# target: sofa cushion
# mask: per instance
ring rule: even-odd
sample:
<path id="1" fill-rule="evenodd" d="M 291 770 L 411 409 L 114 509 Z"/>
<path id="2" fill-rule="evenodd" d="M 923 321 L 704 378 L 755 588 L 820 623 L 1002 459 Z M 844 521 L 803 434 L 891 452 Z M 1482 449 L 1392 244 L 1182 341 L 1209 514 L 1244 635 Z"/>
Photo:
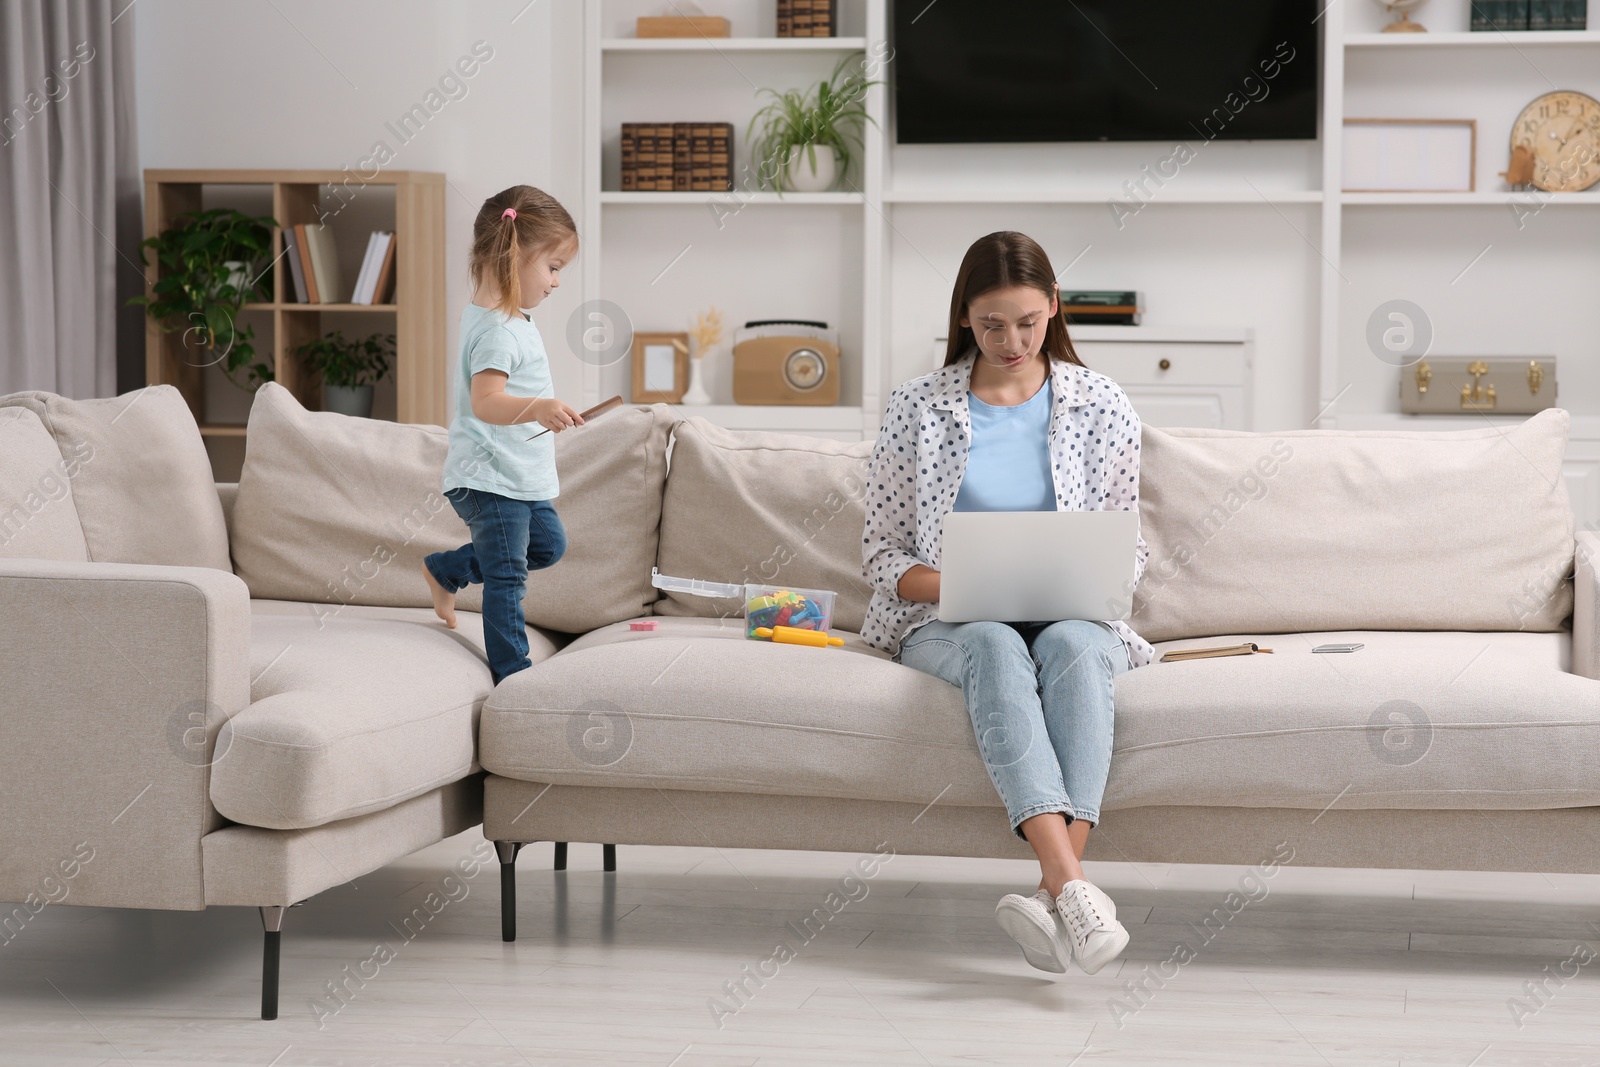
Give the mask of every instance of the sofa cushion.
<path id="1" fill-rule="evenodd" d="M 481 615 L 462 611 L 455 631 L 446 628 L 429 609 L 347 606 L 254 600 L 252 604 L 251 703 L 224 726 L 216 743 L 210 790 L 213 805 L 234 822 L 275 829 L 307 828 L 383 809 L 475 772 L 475 725 L 479 706 L 492 687 L 483 641 Z M 529 628 L 530 656 L 537 664 L 558 648 L 548 636 Z"/>
<path id="2" fill-rule="evenodd" d="M 1302 430 L 1256 433 L 1195 428 L 1143 428 L 1140 517 L 1151 555 L 1136 592 L 1131 627 L 1150 641 L 1239 632 L 1290 633 L 1336 629 L 1554 632 L 1572 612 L 1573 517 L 1562 472 L 1570 418 L 1566 410 L 1552 407 L 1516 425 L 1453 431 L 1354 431 Z"/>
<path id="3" fill-rule="evenodd" d="M 0 397 L 0 407 L 24 407 L 34 412 L 53 436 L 62 462 L 78 468 L 72 479 L 72 494 L 90 561 L 212 567 L 231 572 L 227 532 L 215 486 L 210 459 L 194 418 L 181 393 L 173 385 L 156 385 L 104 399 L 75 400 L 48 392 L 30 391 Z"/>
<path id="4" fill-rule="evenodd" d="M 61 456 L 55 441 L 34 411 L 22 406 L 0 407 L 0 558 L 41 558 L 81 562 L 88 562 L 87 547 L 72 492 L 71 480 L 83 467 L 78 455 Z"/>
<path id="5" fill-rule="evenodd" d="M 1273 653 L 1153 665 L 1115 677 L 1116 733 L 1105 811 L 1153 805 L 1324 808 L 1543 808 L 1600 804 L 1594 753 L 1600 746 L 1600 686 L 1567 672 L 1569 649 L 1566 633 L 1444 633 L 1339 631 L 1273 638 Z M 990 807 L 999 803 L 981 760 L 960 688 L 872 651 L 850 634 L 845 648 L 823 650 L 745 640 L 737 619 L 662 619 L 657 633 L 629 632 L 625 624 L 580 637 L 557 655 L 503 681 L 482 707 L 479 755 L 483 768 L 503 777 L 538 783 L 778 794 Z M 1353 655 L 1312 654 L 1312 644 L 1345 639 L 1366 643 Z M 1160 652 L 1208 642 L 1163 642 Z M 1245 633 L 1220 639 L 1233 643 L 1263 636 Z"/>
<path id="6" fill-rule="evenodd" d="M 1570 673 L 1570 636 L 1565 633 L 1331 631 L 1276 636 L 1248 633 L 1160 644 L 1156 650 L 1255 640 L 1274 652 L 1152 665 L 1117 676 L 1115 747 L 1105 804 L 1110 808 L 1168 804 L 1310 808 L 1526 809 L 1600 805 L 1600 684 Z M 1315 643 L 1359 641 L 1366 646 L 1352 654 L 1312 654 Z"/>
<path id="7" fill-rule="evenodd" d="M 847 646 L 824 649 L 747 640 L 740 619 L 661 618 L 655 633 L 629 632 L 626 623 L 580 637 L 556 656 L 504 680 L 485 703 L 480 728 L 480 762 L 490 772 L 527 781 L 785 794 L 912 802 L 992 805 L 997 801 L 977 748 L 960 689 L 930 675 L 896 663 L 852 633 L 839 632 Z"/>
<path id="8" fill-rule="evenodd" d="M 449 440 L 444 427 L 389 422 L 306 410 L 286 388 L 270 382 L 257 392 L 249 419 L 246 453 L 232 513 L 234 558 L 239 572 L 257 598 L 406 607 L 432 606 L 420 560 L 429 553 L 456 548 L 470 540 L 469 532 L 439 488 Z M 563 492 L 554 504 L 568 535 L 568 551 L 554 566 L 529 573 L 523 606 L 528 622 L 573 634 L 646 613 L 658 593 L 651 585 L 671 417 L 667 405 L 625 407 L 584 428 L 558 435 L 556 454 Z M 481 610 L 482 586 L 468 586 L 457 595 L 459 608 Z"/>
<path id="9" fill-rule="evenodd" d="M 861 540 L 865 522 L 866 473 L 874 442 L 842 442 L 790 433 L 728 430 L 695 415 L 678 422 L 662 508 L 659 569 L 663 574 L 723 583 L 771 583 L 832 590 L 837 594 L 832 625 L 845 631 L 860 632 L 871 593 L 861 569 Z M 654 609 L 658 616 L 742 616 L 743 599 L 716 599 L 669 591 Z"/>

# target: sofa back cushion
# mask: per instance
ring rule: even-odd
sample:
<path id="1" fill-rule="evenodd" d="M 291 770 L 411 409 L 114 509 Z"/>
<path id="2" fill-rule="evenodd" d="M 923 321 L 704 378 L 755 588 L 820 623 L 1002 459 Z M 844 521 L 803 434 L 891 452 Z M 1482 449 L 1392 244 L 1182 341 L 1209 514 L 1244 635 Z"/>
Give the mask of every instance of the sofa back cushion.
<path id="1" fill-rule="evenodd" d="M 1304 430 L 1273 432 L 1143 428 L 1139 511 L 1150 555 L 1136 594 L 1130 625 L 1150 642 L 1222 634 L 1360 630 L 1554 631 L 1573 611 L 1574 522 L 1562 470 L 1570 420 L 1567 410 L 1552 407 L 1516 425 L 1452 431 L 1362 431 Z"/>
<path id="2" fill-rule="evenodd" d="M 253 598 L 295 600 L 322 604 L 427 607 L 432 603 L 420 566 L 423 556 L 470 542 L 469 532 L 439 488 L 449 440 L 446 428 L 308 411 L 283 386 L 270 382 L 255 394 L 248 425 L 246 454 L 232 512 L 234 558 Z M 556 451 L 562 494 L 553 502 L 568 535 L 567 552 L 554 566 L 529 573 L 523 606 L 528 623 L 559 631 L 581 632 L 648 613 L 657 591 L 651 586 L 671 418 L 667 405 L 623 407 L 586 428 L 557 434 Z M 458 608 L 481 612 L 482 586 L 468 586 L 458 593 Z"/>
<path id="3" fill-rule="evenodd" d="M 659 568 L 663 574 L 726 583 L 754 582 L 833 590 L 837 594 L 831 626 L 859 633 L 872 592 L 862 573 L 862 533 L 865 521 L 866 472 L 875 442 L 842 442 L 790 433 L 728 430 L 695 415 L 678 422 L 662 508 Z M 715 599 L 668 591 L 654 609 L 659 616 L 742 616 L 743 599 Z"/>
<path id="4" fill-rule="evenodd" d="M 53 438 L 34 411 L 22 406 L 0 407 L 0 558 L 39 558 L 84 562 L 88 560 L 87 547 L 71 488 L 71 479 L 83 466 L 78 456 L 62 457 Z"/>
<path id="5" fill-rule="evenodd" d="M 208 567 L 232 571 L 227 533 L 210 460 L 196 422 L 182 394 L 172 385 L 154 385 L 106 399 L 76 400 L 40 390 L 0 396 L 0 408 L 18 407 L 33 411 L 53 438 L 61 461 L 71 472 L 73 497 L 89 561 Z"/>

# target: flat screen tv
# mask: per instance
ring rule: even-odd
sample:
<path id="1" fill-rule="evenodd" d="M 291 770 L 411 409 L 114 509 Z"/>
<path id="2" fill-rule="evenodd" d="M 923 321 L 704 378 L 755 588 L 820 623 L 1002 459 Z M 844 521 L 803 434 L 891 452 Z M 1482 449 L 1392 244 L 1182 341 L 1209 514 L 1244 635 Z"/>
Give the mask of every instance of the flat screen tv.
<path id="1" fill-rule="evenodd" d="M 1315 139 L 1317 114 L 1319 0 L 1043 0 L 892 0 L 892 56 L 886 68 L 892 80 L 897 143 L 940 143 Z"/>

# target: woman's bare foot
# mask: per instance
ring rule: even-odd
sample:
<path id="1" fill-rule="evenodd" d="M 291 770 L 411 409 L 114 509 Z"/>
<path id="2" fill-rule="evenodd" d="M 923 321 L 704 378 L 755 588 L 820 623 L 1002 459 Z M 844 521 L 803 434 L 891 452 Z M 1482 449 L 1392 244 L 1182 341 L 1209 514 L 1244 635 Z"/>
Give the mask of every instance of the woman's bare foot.
<path id="1" fill-rule="evenodd" d="M 438 583 L 424 562 L 421 568 L 430 591 L 435 612 L 446 624 L 448 628 L 457 628 L 457 621 L 455 611 L 455 594 L 444 590 Z"/>

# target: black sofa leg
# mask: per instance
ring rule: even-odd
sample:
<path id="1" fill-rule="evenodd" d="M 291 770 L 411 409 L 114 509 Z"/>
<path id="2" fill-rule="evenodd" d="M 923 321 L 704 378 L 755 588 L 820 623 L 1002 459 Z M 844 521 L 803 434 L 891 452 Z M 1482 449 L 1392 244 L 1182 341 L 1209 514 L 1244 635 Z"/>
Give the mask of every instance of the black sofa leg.
<path id="1" fill-rule="evenodd" d="M 502 942 L 514 942 L 516 937 L 515 860 L 522 846 L 521 842 L 497 841 L 494 844 L 501 868 L 502 920 Z M 564 844 L 557 847 L 564 850 Z"/>
<path id="2" fill-rule="evenodd" d="M 616 872 L 616 846 L 613 844 L 603 844 L 603 871 L 608 872 Z"/>
<path id="3" fill-rule="evenodd" d="M 261 906 L 259 910 L 264 930 L 262 974 L 261 1015 L 262 1020 L 275 1020 L 278 1016 L 278 1008 L 281 930 L 286 906 Z"/>
<path id="4" fill-rule="evenodd" d="M 567 842 L 554 842 L 554 855 L 553 870 L 562 871 L 567 869 Z"/>

